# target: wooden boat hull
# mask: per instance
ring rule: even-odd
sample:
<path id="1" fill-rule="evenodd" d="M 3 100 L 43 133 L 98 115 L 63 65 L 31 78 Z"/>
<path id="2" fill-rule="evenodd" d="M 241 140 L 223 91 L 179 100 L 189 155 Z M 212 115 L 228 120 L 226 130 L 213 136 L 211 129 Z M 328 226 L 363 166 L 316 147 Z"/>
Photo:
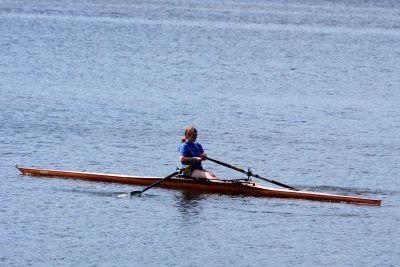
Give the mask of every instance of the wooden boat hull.
<path id="1" fill-rule="evenodd" d="M 198 180 L 175 177 L 161 183 L 159 186 L 165 188 L 192 190 L 214 193 L 240 195 L 264 197 L 289 198 L 318 201 L 337 202 L 380 206 L 381 200 L 372 199 L 322 193 L 303 191 L 299 191 L 266 187 L 250 181 L 249 182 L 226 180 Z M 23 168 L 16 166 L 21 173 L 26 175 L 67 178 L 87 180 L 93 181 L 119 183 L 144 186 L 150 185 L 164 177 L 144 177 L 108 174 L 54 170 Z"/>

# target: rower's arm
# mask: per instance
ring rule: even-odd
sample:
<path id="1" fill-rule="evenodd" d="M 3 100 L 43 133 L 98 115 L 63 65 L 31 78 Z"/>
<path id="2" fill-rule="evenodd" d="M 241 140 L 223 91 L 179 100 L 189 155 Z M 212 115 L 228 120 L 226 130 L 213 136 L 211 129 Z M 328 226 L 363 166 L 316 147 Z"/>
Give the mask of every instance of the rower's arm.
<path id="1" fill-rule="evenodd" d="M 180 162 L 185 164 L 189 164 L 196 161 L 200 161 L 203 159 L 200 157 L 190 157 L 180 156 L 179 159 Z"/>

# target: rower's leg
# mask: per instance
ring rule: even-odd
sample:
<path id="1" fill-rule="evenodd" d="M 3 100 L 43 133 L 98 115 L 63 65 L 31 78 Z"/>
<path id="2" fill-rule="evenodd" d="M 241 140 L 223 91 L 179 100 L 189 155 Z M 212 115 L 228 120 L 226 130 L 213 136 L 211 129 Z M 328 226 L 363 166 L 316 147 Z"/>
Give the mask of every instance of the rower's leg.
<path id="1" fill-rule="evenodd" d="M 212 173 L 206 170 L 196 170 L 198 169 L 194 170 L 193 171 L 191 175 L 192 177 L 205 178 L 211 180 L 219 180 L 219 178 Z"/>

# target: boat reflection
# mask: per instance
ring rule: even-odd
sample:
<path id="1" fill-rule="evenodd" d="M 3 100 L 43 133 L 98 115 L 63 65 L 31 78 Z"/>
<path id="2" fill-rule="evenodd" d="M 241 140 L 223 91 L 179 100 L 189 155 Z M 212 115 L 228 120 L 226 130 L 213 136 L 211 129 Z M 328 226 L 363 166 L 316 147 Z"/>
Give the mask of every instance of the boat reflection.
<path id="1" fill-rule="evenodd" d="M 193 216 L 196 216 L 200 214 L 203 209 L 202 204 L 203 202 L 207 197 L 209 195 L 201 192 L 187 191 L 185 190 L 180 192 L 181 193 L 176 195 L 176 205 L 179 211 L 184 217 L 193 218 Z"/>

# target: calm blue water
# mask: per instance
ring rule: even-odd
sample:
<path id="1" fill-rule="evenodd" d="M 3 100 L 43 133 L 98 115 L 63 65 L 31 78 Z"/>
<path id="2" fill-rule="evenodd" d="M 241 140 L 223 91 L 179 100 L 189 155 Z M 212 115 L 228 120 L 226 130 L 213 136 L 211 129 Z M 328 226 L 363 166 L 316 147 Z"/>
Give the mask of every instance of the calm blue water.
<path id="1" fill-rule="evenodd" d="M 0 165 L 2 177 L 0 187 L 0 266 L 354 266 L 397 266 L 400 259 L 400 126 L 400 7 L 397 1 L 129 1 L 50 1 L 0 1 Z M 175 171 L 179 140 L 186 125 L 195 125 L 199 131 L 199 139 L 209 156 L 302 189 L 382 199 L 382 207 L 372 207 L 291 200 L 200 194 L 154 188 L 143 198 L 117 198 L 118 194 L 142 188 L 133 186 L 58 179 L 35 178 L 19 175 L 14 165 L 45 168 L 138 175 L 165 176 Z M 241 174 L 206 161 L 204 166 L 223 178 L 240 178 Z"/>

